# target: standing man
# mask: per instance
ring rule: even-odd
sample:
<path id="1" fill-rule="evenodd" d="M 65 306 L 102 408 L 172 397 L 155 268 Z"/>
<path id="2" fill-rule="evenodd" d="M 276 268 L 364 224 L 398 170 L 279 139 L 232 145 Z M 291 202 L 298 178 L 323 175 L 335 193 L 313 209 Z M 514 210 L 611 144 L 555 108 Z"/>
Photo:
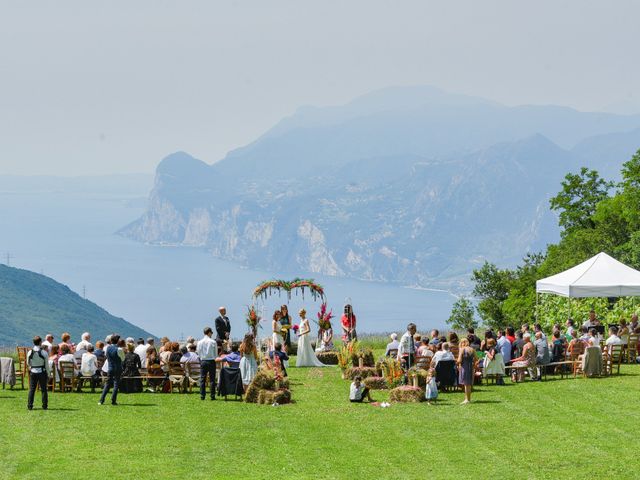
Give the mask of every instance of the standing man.
<path id="1" fill-rule="evenodd" d="M 215 319 L 216 337 L 216 341 L 219 347 L 221 348 L 224 342 L 228 341 L 230 337 L 230 330 L 231 332 L 230 322 L 226 314 L 226 307 L 223 306 L 219 308 L 219 316 Z"/>
<path id="2" fill-rule="evenodd" d="M 201 367 L 200 390 L 201 400 L 205 400 L 206 396 L 206 386 L 207 376 L 210 378 L 210 392 L 211 400 L 215 400 L 216 366 L 215 360 L 217 357 L 217 342 L 211 338 L 213 333 L 211 327 L 205 327 L 204 332 L 204 337 L 198 341 L 196 348 L 196 352 L 200 359 L 201 363 Z"/>
<path id="3" fill-rule="evenodd" d="M 34 401 L 35 391 L 39 384 L 42 395 L 42 410 L 48 410 L 48 395 L 47 386 L 49 373 L 50 369 L 49 365 L 47 352 L 41 349 L 41 337 L 35 336 L 33 339 L 34 348 L 27 353 L 26 362 L 29 368 L 30 375 L 29 380 L 28 405 L 27 406 L 28 410 L 32 410 Z"/>
<path id="4" fill-rule="evenodd" d="M 120 339 L 120 335 L 111 335 L 110 344 L 107 348 L 105 353 L 106 357 L 106 363 L 108 363 L 108 371 L 107 369 L 108 378 L 101 395 L 99 405 L 103 405 L 110 388 L 113 387 L 113 390 L 111 400 L 112 405 L 117 405 L 117 396 L 119 387 L 119 383 L 122 372 L 122 363 L 124 359 L 124 351 L 117 346 Z"/>
<path id="5" fill-rule="evenodd" d="M 402 335 L 398 349 L 398 359 L 404 363 L 404 368 L 409 368 L 414 365 L 415 348 L 415 344 L 412 336 L 416 333 L 416 325 L 413 323 L 409 323 L 407 327 L 407 331 Z"/>

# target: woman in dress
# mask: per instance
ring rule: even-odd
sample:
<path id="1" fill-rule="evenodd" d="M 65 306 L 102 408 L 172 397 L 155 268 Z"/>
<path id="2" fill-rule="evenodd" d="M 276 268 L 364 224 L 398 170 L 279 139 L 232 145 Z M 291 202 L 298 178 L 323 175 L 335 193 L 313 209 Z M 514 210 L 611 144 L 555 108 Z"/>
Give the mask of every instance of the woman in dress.
<path id="1" fill-rule="evenodd" d="M 273 315 L 272 320 L 272 339 L 271 350 L 275 350 L 275 345 L 278 343 L 283 344 L 283 339 L 281 333 L 280 320 L 282 315 L 280 310 L 276 310 Z"/>
<path id="2" fill-rule="evenodd" d="M 127 352 L 122 366 L 123 368 L 122 375 L 123 379 L 120 385 L 120 390 L 124 393 L 137 393 L 142 392 L 142 383 L 141 378 L 125 378 L 128 377 L 140 377 L 141 361 L 139 355 L 134 352 L 135 345 L 131 343 L 126 345 Z"/>
<path id="3" fill-rule="evenodd" d="M 287 353 L 289 352 L 291 344 L 291 336 L 290 329 L 292 325 L 291 319 L 288 313 L 288 305 L 282 305 L 280 310 L 281 316 L 279 321 L 281 331 L 286 328 L 286 335 L 283 336 L 283 350 Z"/>
<path id="4" fill-rule="evenodd" d="M 311 344 L 311 340 L 309 335 L 310 329 L 309 321 L 306 317 L 306 310 L 301 309 L 299 313 L 301 319 L 298 337 L 298 348 L 296 364 L 297 367 L 324 367 L 325 365 L 317 359 L 313 348 Z"/>
<path id="5" fill-rule="evenodd" d="M 341 318 L 341 322 L 343 333 L 342 338 L 343 342 L 347 343 L 353 341 L 357 340 L 356 325 L 356 317 L 350 304 L 346 304 L 344 308 L 344 313 Z"/>
<path id="6" fill-rule="evenodd" d="M 469 339 L 463 338 L 459 344 L 459 354 L 457 362 L 459 366 L 459 384 L 464 385 L 464 390 L 465 398 L 462 404 L 467 404 L 471 402 L 471 395 L 474 376 L 475 354 L 475 350 L 470 347 Z"/>
<path id="7" fill-rule="evenodd" d="M 257 349 L 255 344 L 253 335 L 250 333 L 245 335 L 243 342 L 240 346 L 239 351 L 242 356 L 240 363 L 240 369 L 243 386 L 245 393 L 249 384 L 251 383 L 257 372 Z"/>

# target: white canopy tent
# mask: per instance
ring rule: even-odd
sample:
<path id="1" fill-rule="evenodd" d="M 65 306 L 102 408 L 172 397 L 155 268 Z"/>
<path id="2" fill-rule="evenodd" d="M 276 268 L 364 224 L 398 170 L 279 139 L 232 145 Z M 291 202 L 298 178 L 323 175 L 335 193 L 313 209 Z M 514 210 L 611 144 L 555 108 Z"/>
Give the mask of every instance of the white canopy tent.
<path id="1" fill-rule="evenodd" d="M 605 253 L 601 252 L 587 261 L 558 274 L 536 281 L 536 293 L 550 293 L 571 298 L 604 297 L 640 296 L 640 272 L 622 263 Z"/>

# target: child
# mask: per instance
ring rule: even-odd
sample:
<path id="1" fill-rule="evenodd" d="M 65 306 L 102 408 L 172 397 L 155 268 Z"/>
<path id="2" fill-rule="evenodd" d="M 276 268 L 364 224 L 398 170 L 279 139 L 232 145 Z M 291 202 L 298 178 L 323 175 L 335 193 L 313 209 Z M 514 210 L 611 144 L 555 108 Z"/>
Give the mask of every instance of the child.
<path id="1" fill-rule="evenodd" d="M 431 401 L 436 401 L 438 394 L 437 385 L 435 379 L 430 371 L 426 379 L 426 392 L 425 397 L 428 404 L 431 404 Z"/>
<path id="2" fill-rule="evenodd" d="M 355 403 L 362 403 L 365 398 L 367 398 L 368 402 L 371 403 L 374 401 L 370 396 L 369 389 L 362 385 L 362 379 L 359 375 L 353 380 L 355 381 L 351 384 L 350 391 L 350 402 Z"/>

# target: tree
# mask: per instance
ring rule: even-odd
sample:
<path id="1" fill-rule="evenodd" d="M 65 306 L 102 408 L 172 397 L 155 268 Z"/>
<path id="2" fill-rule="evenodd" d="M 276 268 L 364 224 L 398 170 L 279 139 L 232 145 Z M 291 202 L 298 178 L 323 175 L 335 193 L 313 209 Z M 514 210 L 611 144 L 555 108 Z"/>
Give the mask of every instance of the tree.
<path id="1" fill-rule="evenodd" d="M 447 321 L 448 324 L 451 325 L 454 330 L 465 330 L 469 328 L 477 328 L 477 322 L 475 319 L 473 304 L 465 296 L 461 296 L 454 304 L 452 308 L 451 314 Z"/>
<path id="2" fill-rule="evenodd" d="M 505 326 L 506 319 L 502 308 L 504 301 L 508 298 L 510 285 L 513 278 L 513 274 L 510 270 L 497 268 L 494 264 L 485 261 L 484 265 L 479 269 L 473 270 L 472 279 L 475 284 L 473 295 L 481 299 L 477 306 L 477 310 L 484 324 L 493 328 L 501 328 Z"/>
<path id="3" fill-rule="evenodd" d="M 611 189 L 615 184 L 600 178 L 597 171 L 582 167 L 579 174 L 568 173 L 562 183 L 562 191 L 550 200 L 550 208 L 555 211 L 559 211 L 559 224 L 563 229 L 562 236 L 578 229 L 595 228 L 595 223 L 592 218 L 596 210 L 598 203 L 607 198 Z"/>

